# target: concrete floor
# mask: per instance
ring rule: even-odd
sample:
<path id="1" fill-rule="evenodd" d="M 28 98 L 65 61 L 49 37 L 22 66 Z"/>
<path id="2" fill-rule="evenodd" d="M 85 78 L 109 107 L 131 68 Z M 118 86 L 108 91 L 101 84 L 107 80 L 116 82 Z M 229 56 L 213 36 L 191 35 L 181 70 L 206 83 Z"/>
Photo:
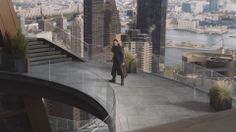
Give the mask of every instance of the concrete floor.
<path id="1" fill-rule="evenodd" d="M 112 89 L 114 89 L 116 98 L 116 127 L 117 132 L 122 132 L 135 129 L 142 128 L 154 125 L 159 125 L 174 122 L 179 120 L 202 116 L 211 113 L 212 111 L 208 104 L 209 100 L 207 94 L 202 93 L 186 86 L 170 80 L 161 78 L 153 75 L 143 73 L 129 74 L 125 81 L 125 86 L 121 87 L 118 83 L 113 85 L 107 82 L 111 78 L 110 73 L 111 65 L 100 65 L 92 63 L 86 63 L 70 62 L 68 63 L 64 63 L 34 67 L 31 70 L 29 74 L 31 76 L 47 79 L 61 83 L 82 91 L 93 97 L 97 100 L 102 103 L 107 110 L 112 110 Z M 116 81 L 119 82 L 120 78 Z"/>
<path id="2" fill-rule="evenodd" d="M 138 130 L 133 130 L 128 132 L 235 132 L 236 128 L 235 124 L 236 122 L 236 110 L 234 109 L 232 110 L 226 111 L 212 114 L 208 114 L 208 115 L 190 119 L 186 119 L 181 121 L 176 122 L 162 125 L 158 126 L 158 125 L 140 129 Z"/>

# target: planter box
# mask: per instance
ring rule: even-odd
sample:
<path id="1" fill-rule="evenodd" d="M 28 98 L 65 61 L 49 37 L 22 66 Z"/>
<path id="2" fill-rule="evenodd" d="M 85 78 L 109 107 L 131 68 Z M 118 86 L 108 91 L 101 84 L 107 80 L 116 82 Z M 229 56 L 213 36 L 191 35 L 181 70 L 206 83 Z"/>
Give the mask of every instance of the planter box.
<path id="1" fill-rule="evenodd" d="M 130 73 L 137 73 L 137 68 L 136 63 L 130 63 L 128 64 L 127 65 L 127 72 Z"/>
<path id="2" fill-rule="evenodd" d="M 14 68 L 15 72 L 20 73 L 24 73 L 28 72 L 28 59 L 24 58 L 20 59 L 14 59 Z"/>
<path id="3" fill-rule="evenodd" d="M 5 71 L 13 72 L 14 70 L 14 63 L 13 58 L 11 54 L 7 54 L 3 53 L 2 56 L 2 70 Z"/>
<path id="4" fill-rule="evenodd" d="M 231 99 L 227 101 L 222 102 L 222 103 L 216 100 L 218 99 L 215 97 L 210 96 L 210 106 L 212 106 L 215 110 L 215 111 L 219 112 L 220 111 L 229 110 L 227 109 L 232 109 L 232 103 L 233 99 Z"/>
<path id="5" fill-rule="evenodd" d="M 2 57 L 3 51 L 2 53 L 2 48 L 0 46 L 0 70 L 2 67 Z"/>

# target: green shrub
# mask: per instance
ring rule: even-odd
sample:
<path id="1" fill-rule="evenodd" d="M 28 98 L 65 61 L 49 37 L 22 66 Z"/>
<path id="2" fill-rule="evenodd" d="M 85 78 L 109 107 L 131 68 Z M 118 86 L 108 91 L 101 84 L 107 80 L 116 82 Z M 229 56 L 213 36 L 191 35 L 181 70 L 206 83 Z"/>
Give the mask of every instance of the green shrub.
<path id="1" fill-rule="evenodd" d="M 129 64 L 135 61 L 135 59 L 131 53 L 129 52 L 125 52 L 124 57 L 125 55 L 124 62 L 127 64 Z"/>
<path id="2" fill-rule="evenodd" d="M 26 58 L 27 54 L 27 48 L 28 44 L 27 41 L 22 33 L 18 31 L 17 35 L 11 39 L 12 55 L 13 53 L 14 58 Z"/>
<path id="3" fill-rule="evenodd" d="M 210 90 L 209 94 L 210 96 L 210 105 L 214 107 L 213 108 L 217 111 L 225 110 L 228 109 L 232 108 L 232 84 L 231 86 L 230 82 L 224 81 L 218 81 Z"/>
<path id="4" fill-rule="evenodd" d="M 221 103 L 225 101 L 228 101 L 232 99 L 232 86 L 228 83 L 230 82 L 222 81 L 218 81 L 210 90 L 210 96 L 211 96 L 217 99 L 217 101 L 219 101 Z"/>

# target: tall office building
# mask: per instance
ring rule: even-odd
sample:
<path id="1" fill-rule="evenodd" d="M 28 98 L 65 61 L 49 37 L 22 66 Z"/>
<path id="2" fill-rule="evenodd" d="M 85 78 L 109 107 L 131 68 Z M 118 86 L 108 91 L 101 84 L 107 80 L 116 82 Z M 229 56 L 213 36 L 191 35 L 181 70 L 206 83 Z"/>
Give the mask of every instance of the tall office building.
<path id="1" fill-rule="evenodd" d="M 71 50 L 80 57 L 83 58 L 84 56 L 84 41 L 83 43 L 84 39 L 83 41 L 84 37 L 84 26 L 83 21 L 84 23 L 82 16 L 80 15 L 79 17 L 78 15 L 72 23 L 71 30 Z"/>
<path id="2" fill-rule="evenodd" d="M 21 15 L 17 15 L 17 17 L 19 24 L 21 32 L 24 34 L 26 33 L 25 26 L 25 17 Z"/>
<path id="3" fill-rule="evenodd" d="M 218 11 L 218 5 L 219 1 L 217 0 L 209 0 L 210 5 L 209 3 L 209 10 L 212 12 L 214 12 Z"/>
<path id="4" fill-rule="evenodd" d="M 57 18 L 56 19 L 56 23 L 57 27 L 56 28 L 57 36 L 58 38 L 63 40 L 64 43 L 66 38 L 66 33 L 65 35 L 67 28 L 67 20 L 63 15 Z"/>
<path id="5" fill-rule="evenodd" d="M 191 13 L 192 9 L 191 4 L 190 3 L 184 2 L 182 5 L 182 11 L 185 12 Z"/>
<path id="6" fill-rule="evenodd" d="M 106 0 L 105 5 L 105 12 L 104 16 L 105 14 L 104 21 L 104 46 L 107 46 L 112 44 L 113 39 L 115 39 L 117 34 L 120 34 L 121 32 L 121 27 L 119 15 L 119 10 L 118 12 L 115 0 Z"/>
<path id="7" fill-rule="evenodd" d="M 164 59 L 160 59 L 160 56 L 165 56 L 165 44 L 166 24 L 166 20 L 167 0 L 138 0 L 137 10 L 137 27 L 139 30 L 140 28 L 142 33 L 147 33 L 151 36 L 152 44 L 152 52 L 154 56 L 153 59 L 153 72 L 160 72 L 163 70 L 159 67 L 165 63 L 161 61 Z"/>
<path id="8" fill-rule="evenodd" d="M 89 54 L 89 58 L 92 58 L 92 55 L 101 52 L 104 45 L 104 5 L 104 0 L 84 0 L 84 41 L 85 41 L 88 48 Z"/>
<path id="9" fill-rule="evenodd" d="M 150 38 L 147 34 L 138 34 L 134 40 L 134 41 L 130 43 L 130 48 L 129 48 L 131 53 L 134 55 L 134 49 L 135 51 L 137 62 L 137 65 L 141 70 L 145 72 L 150 73 L 152 72 L 152 47 L 151 43 Z"/>
<path id="10" fill-rule="evenodd" d="M 47 31 L 52 31 L 53 29 L 53 25 L 52 20 L 47 18 L 43 13 L 42 7 L 40 7 L 40 17 L 38 17 L 37 21 L 39 30 L 49 32 Z"/>
<path id="11" fill-rule="evenodd" d="M 52 31 L 53 29 L 53 25 L 51 19 L 43 18 L 41 18 L 37 20 L 38 24 L 38 26 L 39 30 L 49 32 L 47 31 Z"/>
<path id="12" fill-rule="evenodd" d="M 67 28 L 67 19 L 62 15 L 56 19 L 56 21 L 57 27 L 63 30 L 66 30 Z"/>

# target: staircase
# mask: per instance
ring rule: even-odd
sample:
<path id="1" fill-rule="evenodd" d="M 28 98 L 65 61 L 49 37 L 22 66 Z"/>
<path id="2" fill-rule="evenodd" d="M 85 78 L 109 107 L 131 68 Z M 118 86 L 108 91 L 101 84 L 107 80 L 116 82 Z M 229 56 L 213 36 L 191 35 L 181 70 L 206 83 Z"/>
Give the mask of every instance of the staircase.
<path id="1" fill-rule="evenodd" d="M 51 64 L 55 63 L 68 62 L 74 60 L 80 60 L 80 58 L 79 58 L 68 51 L 67 51 L 64 49 L 44 39 L 30 38 L 32 39 L 28 39 L 28 55 L 29 61 L 31 66 L 45 65 L 50 63 Z"/>

